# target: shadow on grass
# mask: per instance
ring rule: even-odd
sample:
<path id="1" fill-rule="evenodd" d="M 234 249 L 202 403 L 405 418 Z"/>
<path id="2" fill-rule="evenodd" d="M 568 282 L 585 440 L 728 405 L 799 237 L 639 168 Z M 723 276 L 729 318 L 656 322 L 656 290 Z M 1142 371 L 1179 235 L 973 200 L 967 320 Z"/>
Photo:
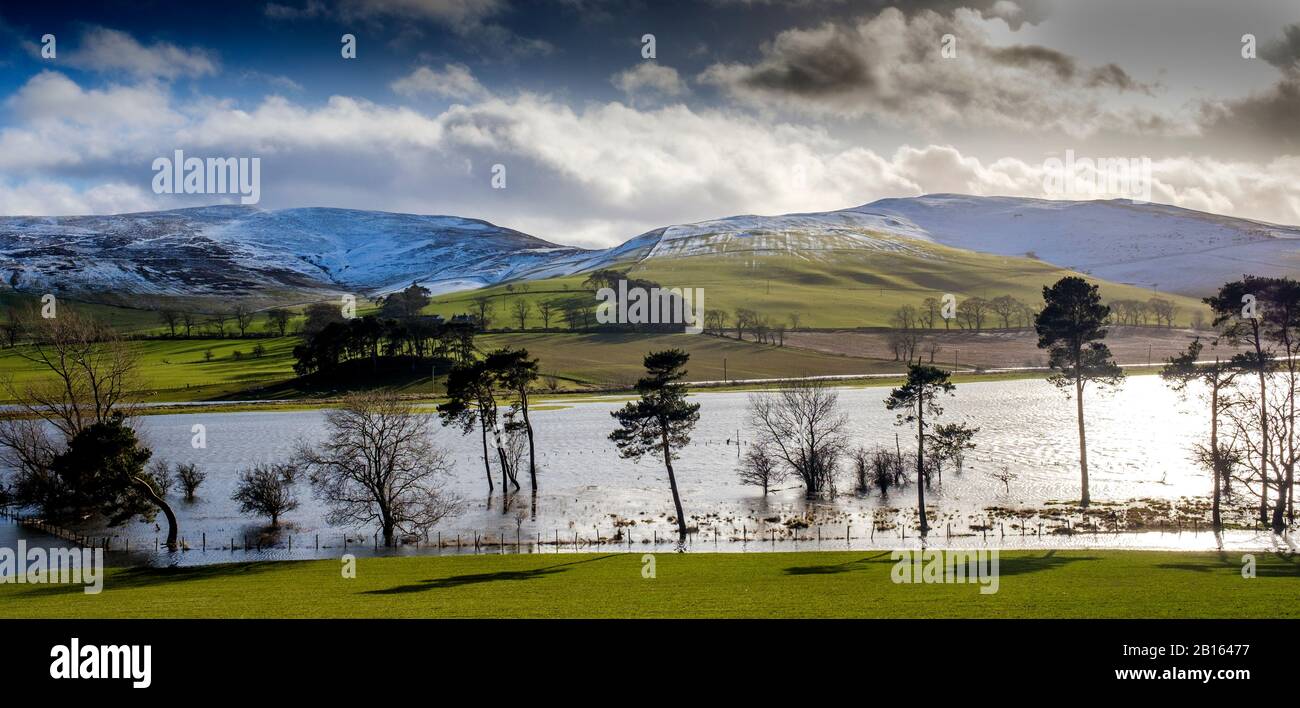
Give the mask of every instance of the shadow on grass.
<path id="1" fill-rule="evenodd" d="M 1285 554 L 1274 552 L 1259 552 L 1252 554 L 1256 557 L 1255 577 L 1300 577 L 1300 562 L 1294 554 Z M 1233 557 L 1221 551 L 1217 555 L 1217 561 L 1207 560 L 1192 562 L 1166 563 L 1155 566 L 1162 569 L 1177 570 L 1200 573 L 1223 573 L 1237 575 L 1241 573 L 1243 566 L 1240 556 Z"/>
<path id="2" fill-rule="evenodd" d="M 441 578 L 423 580 L 418 583 L 403 585 L 385 589 L 368 591 L 364 594 L 379 595 L 403 594 L 460 587 L 470 585 L 503 581 L 525 581 L 566 572 L 570 567 L 616 557 L 614 553 L 593 558 L 562 563 L 528 570 L 508 571 L 459 575 Z"/>
<path id="3" fill-rule="evenodd" d="M 292 565 L 293 561 L 258 561 L 252 562 L 219 564 L 183 567 L 132 567 L 121 570 L 107 569 L 111 572 L 104 577 L 103 586 L 105 591 L 130 590 L 182 582 L 230 578 L 260 573 Z M 70 594 L 84 594 L 85 584 L 64 583 L 60 584 L 32 584 L 23 596 L 32 598 Z"/>
<path id="4" fill-rule="evenodd" d="M 1056 551 L 1052 550 L 1039 557 L 1016 556 L 1011 558 L 999 556 L 998 576 L 1011 576 L 1056 569 L 1075 562 L 1101 560 L 1093 556 L 1077 556 L 1061 557 L 1056 555 Z M 789 567 L 783 570 L 788 575 L 826 575 L 869 570 L 873 564 L 894 565 L 900 561 L 890 558 L 892 551 L 883 551 L 868 557 L 839 564 Z M 960 552 L 969 552 L 965 549 L 948 549 Z M 986 563 L 987 559 L 980 562 Z"/>

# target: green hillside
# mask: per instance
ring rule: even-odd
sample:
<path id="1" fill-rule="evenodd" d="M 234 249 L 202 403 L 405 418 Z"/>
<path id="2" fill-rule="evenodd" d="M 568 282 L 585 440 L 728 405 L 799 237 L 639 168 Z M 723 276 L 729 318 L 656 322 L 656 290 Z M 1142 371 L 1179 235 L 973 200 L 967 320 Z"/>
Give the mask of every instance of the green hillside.
<path id="1" fill-rule="evenodd" d="M 959 299 L 1010 295 L 1035 308 L 1041 303 L 1041 288 L 1073 272 L 1034 259 L 997 256 L 926 244 L 922 255 L 864 250 L 811 251 L 806 255 L 707 255 L 676 258 L 654 258 L 620 267 L 629 277 L 653 281 L 665 287 L 704 288 L 706 309 L 721 309 L 731 313 L 740 307 L 752 309 L 776 322 L 789 323 L 792 313 L 798 313 L 802 328 L 886 327 L 897 308 L 909 304 L 919 308 L 927 297 L 941 298 L 947 292 Z M 514 311 L 518 301 L 528 302 L 527 328 L 543 327 L 538 305 L 547 300 L 558 309 L 566 300 L 583 299 L 594 304 L 594 296 L 583 284 L 585 274 L 533 281 L 518 282 L 435 297 L 428 311 L 444 315 L 477 311 L 476 298 L 489 297 L 493 310 L 493 327 L 519 328 Z M 1089 278 L 1100 285 L 1103 298 L 1109 301 L 1128 299 L 1145 301 L 1158 294 L 1153 291 Z M 1208 316 L 1208 309 L 1196 299 L 1182 296 L 1159 294 L 1179 306 L 1175 322 L 1186 324 L 1197 310 Z M 568 327 L 558 312 L 552 316 L 551 329 Z"/>

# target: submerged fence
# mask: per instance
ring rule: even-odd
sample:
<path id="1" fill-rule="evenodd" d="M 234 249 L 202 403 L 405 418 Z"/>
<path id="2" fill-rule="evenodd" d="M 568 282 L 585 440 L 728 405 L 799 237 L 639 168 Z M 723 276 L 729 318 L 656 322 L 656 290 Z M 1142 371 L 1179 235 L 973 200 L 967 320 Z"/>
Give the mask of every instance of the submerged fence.
<path id="1" fill-rule="evenodd" d="M 905 515 L 857 525 L 804 523 L 795 516 L 796 523 L 770 523 L 761 526 L 691 527 L 683 543 L 675 530 L 645 529 L 638 536 L 632 524 L 610 526 L 606 535 L 596 526 L 585 536 L 578 529 L 553 529 L 550 535 L 536 530 L 479 531 L 456 533 L 433 532 L 396 538 L 396 547 L 385 547 L 380 533 L 362 534 L 358 532 L 297 534 L 287 531 L 272 534 L 213 537 L 202 531 L 196 538 L 179 537 L 176 552 L 306 552 L 364 550 L 404 550 L 467 553 L 517 553 L 568 552 L 603 549 L 630 551 L 638 547 L 721 548 L 722 544 L 761 545 L 808 544 L 829 548 L 851 548 L 855 542 L 875 543 L 877 538 L 903 541 L 920 537 L 913 518 Z M 977 539 L 982 543 L 1011 537 L 1020 539 L 1158 531 L 1172 533 L 1212 531 L 1209 524 L 1198 518 L 1179 519 L 1135 529 L 1125 528 L 1113 511 L 1108 516 L 1086 517 L 1081 524 L 1070 518 L 1043 515 L 972 519 L 962 525 L 939 519 L 929 527 L 929 539 Z M 88 536 L 41 519 L 0 509 L 0 518 L 81 546 L 120 552 L 169 551 L 161 534 L 145 538 L 122 535 Z"/>

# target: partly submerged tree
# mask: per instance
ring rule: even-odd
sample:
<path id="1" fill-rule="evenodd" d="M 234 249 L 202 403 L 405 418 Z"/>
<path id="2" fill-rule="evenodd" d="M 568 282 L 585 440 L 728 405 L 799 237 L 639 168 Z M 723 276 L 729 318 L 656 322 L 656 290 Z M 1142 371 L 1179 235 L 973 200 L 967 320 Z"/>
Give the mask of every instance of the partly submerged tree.
<path id="1" fill-rule="evenodd" d="M 757 443 L 776 457 L 786 471 L 798 477 L 804 484 L 807 498 L 834 493 L 834 483 L 840 459 L 847 445 L 845 433 L 847 418 L 840 409 L 836 392 L 821 380 L 799 380 L 783 386 L 779 390 L 754 393 L 749 396 L 749 423 L 754 429 Z"/>
<path id="2" fill-rule="evenodd" d="M 684 367 L 690 355 L 678 349 L 650 352 L 643 360 L 647 375 L 639 379 L 636 385 L 640 398 L 611 413 L 620 426 L 609 435 L 623 458 L 639 459 L 648 454 L 662 459 L 667 472 L 676 513 L 680 542 L 684 543 L 687 536 L 686 522 L 672 462 L 674 451 L 689 444 L 691 433 L 699 418 L 699 404 L 686 402 L 686 386 L 680 382 L 686 374 Z"/>
<path id="3" fill-rule="evenodd" d="M 165 499 L 164 483 L 146 466 L 152 452 L 142 445 L 124 417 L 117 415 L 105 421 L 94 423 L 81 430 L 69 440 L 66 450 L 54 457 L 50 465 L 50 477 L 45 478 L 47 483 L 58 485 L 60 493 L 56 496 L 68 511 L 93 511 L 107 518 L 110 526 L 118 526 L 134 518 L 153 519 L 160 509 L 168 521 L 167 548 L 175 550 L 178 539 L 178 524 L 175 514 Z"/>
<path id="4" fill-rule="evenodd" d="M 305 472 L 315 493 L 328 508 L 327 522 L 338 525 L 378 525 L 386 546 L 395 546 L 398 533 L 421 534 L 458 509 L 458 502 L 443 491 L 442 479 L 451 469 L 445 452 L 432 442 L 431 416 L 420 412 L 390 392 L 348 395 L 340 408 L 326 412 L 327 437 L 315 444 L 300 442 L 292 464 Z"/>
<path id="5" fill-rule="evenodd" d="M 446 382 L 447 401 L 436 408 L 445 426 L 458 426 L 463 434 L 467 434 L 477 426 L 480 432 L 484 466 L 490 493 L 494 488 L 488 442 L 489 433 L 492 437 L 498 462 L 502 470 L 502 487 L 505 494 L 508 479 L 514 479 L 503 439 L 496 397 L 496 379 L 484 361 L 470 361 L 456 366 L 449 372 Z M 519 486 L 515 479 L 515 488 Z"/>
<path id="6" fill-rule="evenodd" d="M 15 502 L 40 508 L 49 516 L 102 514 L 113 526 L 137 516 L 151 518 L 162 509 L 169 523 L 167 546 L 174 550 L 178 537 L 177 521 L 161 490 L 161 482 L 144 468 L 152 452 L 139 441 L 130 425 L 128 395 L 134 389 L 138 353 L 109 326 L 64 307 L 55 318 L 43 318 L 33 310 L 21 319 L 29 342 L 17 352 L 44 373 L 20 386 L 10 379 L 4 382 L 5 391 L 17 404 L 20 414 L 0 420 L 0 457 L 13 469 Z"/>
<path id="7" fill-rule="evenodd" d="M 929 456 L 935 462 L 935 468 L 939 473 L 939 480 L 942 484 L 942 463 L 951 462 L 959 475 L 963 470 L 966 453 L 976 447 L 973 439 L 980 429 L 958 422 L 936 425 L 928 437 Z"/>
<path id="8" fill-rule="evenodd" d="M 918 514 L 920 522 L 920 531 L 923 537 L 929 530 L 925 504 L 925 468 L 926 414 L 937 417 L 944 411 L 937 398 L 942 394 L 951 394 L 955 387 L 949 380 L 948 372 L 933 366 L 922 364 L 910 364 L 904 385 L 892 390 L 885 402 L 887 409 L 906 411 L 897 415 L 899 425 L 916 422 L 917 444 L 916 468 L 918 495 Z"/>
<path id="9" fill-rule="evenodd" d="M 1108 347 L 1101 340 L 1107 335 L 1105 325 L 1111 309 L 1102 303 L 1098 288 L 1078 276 L 1068 276 L 1043 289 L 1044 306 L 1035 319 L 1035 329 L 1038 336 L 1038 347 L 1049 351 L 1049 366 L 1057 372 L 1049 380 L 1060 389 L 1074 388 L 1080 456 L 1081 486 L 1080 505 L 1086 507 L 1090 504 L 1084 405 L 1084 391 L 1087 383 L 1094 382 L 1102 386 L 1118 386 L 1123 382 L 1124 372 L 1114 361 Z"/>
<path id="10" fill-rule="evenodd" d="M 176 468 L 176 475 L 186 502 L 193 502 L 198 488 L 206 479 L 207 473 L 199 468 L 193 463 L 177 463 Z"/>
<path id="11" fill-rule="evenodd" d="M 783 480 L 786 475 L 786 469 L 782 467 L 779 460 L 763 445 L 755 445 L 743 455 L 738 472 L 742 484 L 757 486 L 762 488 L 764 497 L 768 494 L 771 486 Z"/>
<path id="12" fill-rule="evenodd" d="M 526 435 L 528 447 L 528 465 L 532 489 L 537 489 L 537 474 L 535 456 L 534 432 L 529 413 L 529 390 L 539 378 L 539 367 L 537 359 L 530 359 L 526 349 L 499 349 L 489 354 L 485 362 L 486 368 L 496 380 L 499 386 L 509 392 L 514 396 L 510 418 L 514 419 Z"/>
<path id="13" fill-rule="evenodd" d="M 1240 371 L 1238 367 L 1217 357 L 1212 363 L 1200 363 L 1203 347 L 1200 338 L 1195 338 L 1184 352 L 1168 359 L 1160 374 L 1176 392 L 1184 395 L 1190 383 L 1199 382 L 1205 386 L 1210 405 L 1210 430 L 1209 445 L 1196 445 L 1196 456 L 1210 471 L 1212 479 L 1212 527 L 1217 530 L 1222 528 L 1221 501 L 1225 487 L 1229 486 L 1234 467 L 1240 462 L 1240 454 L 1233 446 L 1220 442 L 1220 420 L 1224 411 L 1237 403 L 1229 394 Z"/>
<path id="14" fill-rule="evenodd" d="M 1257 412 L 1247 417 L 1239 410 L 1232 412 L 1243 435 L 1244 450 L 1255 470 L 1258 487 L 1260 523 L 1271 525 L 1275 533 L 1281 533 L 1287 525 L 1285 519 L 1294 522 L 1293 499 L 1295 466 L 1300 463 L 1300 433 L 1297 429 L 1300 398 L 1300 282 L 1290 278 L 1248 276 L 1226 284 L 1214 296 L 1204 299 L 1215 314 L 1213 325 L 1221 331 L 1220 338 L 1247 349 L 1231 358 L 1230 364 L 1256 378 L 1256 390 L 1251 396 L 1241 391 L 1242 403 Z M 1270 489 L 1277 492 L 1270 519 Z"/>
<path id="15" fill-rule="evenodd" d="M 278 529 L 280 517 L 284 514 L 297 508 L 299 503 L 296 493 L 297 470 L 292 464 L 264 464 L 260 463 L 240 473 L 232 500 L 239 504 L 241 513 L 271 517 L 271 529 Z"/>

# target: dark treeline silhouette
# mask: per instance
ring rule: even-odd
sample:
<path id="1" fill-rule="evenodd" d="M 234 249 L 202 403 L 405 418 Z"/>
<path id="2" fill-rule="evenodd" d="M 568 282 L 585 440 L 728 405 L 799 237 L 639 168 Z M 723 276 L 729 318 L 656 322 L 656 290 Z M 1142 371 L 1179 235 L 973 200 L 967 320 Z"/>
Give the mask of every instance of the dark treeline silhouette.
<path id="1" fill-rule="evenodd" d="M 420 312 L 429 302 L 429 291 L 417 284 L 381 300 L 379 314 L 345 319 L 340 308 L 325 303 L 308 306 L 302 332 L 303 343 L 293 349 L 295 372 L 301 376 L 314 375 L 329 377 L 350 361 L 365 360 L 371 371 L 428 365 L 447 368 L 471 360 L 474 352 L 474 337 L 479 328 L 477 320 L 472 316 L 460 315 L 448 320 L 436 315 L 424 315 Z"/>

